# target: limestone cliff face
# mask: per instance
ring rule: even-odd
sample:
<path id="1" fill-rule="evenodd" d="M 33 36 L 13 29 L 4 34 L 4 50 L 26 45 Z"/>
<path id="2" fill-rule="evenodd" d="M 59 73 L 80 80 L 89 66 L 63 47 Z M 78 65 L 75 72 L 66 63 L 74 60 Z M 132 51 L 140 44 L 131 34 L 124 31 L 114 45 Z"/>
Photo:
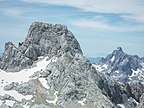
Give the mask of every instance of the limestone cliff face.
<path id="1" fill-rule="evenodd" d="M 53 56 L 57 55 L 57 56 L 62 54 L 66 52 L 70 52 L 73 55 L 75 55 L 75 53 L 82 53 L 80 46 L 78 42 L 71 32 L 71 31 L 68 30 L 66 26 L 58 24 L 55 25 L 38 22 L 34 22 L 30 27 L 28 33 L 28 34 L 24 42 L 19 43 L 18 47 L 17 47 L 11 42 L 6 43 L 5 46 L 5 50 L 3 55 L 1 64 L 0 68 L 7 71 L 18 71 L 22 69 L 26 68 L 32 65 L 34 61 L 38 60 L 38 57 L 43 56 L 49 56 L 50 59 Z"/>
<path id="2" fill-rule="evenodd" d="M 49 58 L 45 63 L 49 62 L 47 66 L 39 71 L 34 73 L 30 78 L 32 78 L 28 82 L 22 83 L 12 82 L 3 88 L 8 91 L 14 90 L 21 94 L 26 95 L 32 95 L 31 100 L 27 100 L 17 101 L 14 97 L 15 104 L 11 107 L 16 108 L 23 108 L 24 104 L 25 106 L 29 105 L 30 108 L 72 108 L 70 107 L 77 108 L 111 108 L 118 107 L 118 104 L 125 104 L 125 100 L 128 100 L 129 96 L 128 94 L 124 92 L 124 88 L 122 89 L 120 85 L 116 82 L 103 74 L 96 71 L 92 64 L 84 57 L 82 51 L 78 42 L 71 32 L 67 28 L 66 26 L 58 24 L 55 25 L 38 22 L 36 22 L 31 25 L 29 29 L 28 34 L 24 42 L 20 43 L 18 47 L 17 47 L 11 42 L 6 43 L 5 47 L 5 51 L 3 55 L 1 65 L 2 70 L 15 72 L 27 68 L 32 68 L 31 66 L 39 62 L 39 57 L 41 56 Z M 50 88 L 45 88 L 40 80 L 41 78 L 45 80 L 46 84 Z M 0 96 L 0 100 L 5 100 L 5 96 Z M 4 108 L 7 106 L 4 104 L 0 108 Z M 50 100 L 57 100 L 54 102 L 50 102 Z M 26 70 L 22 72 L 26 72 Z M 9 98 L 6 99 L 9 100 Z M 82 102 L 82 104 L 79 103 Z"/>

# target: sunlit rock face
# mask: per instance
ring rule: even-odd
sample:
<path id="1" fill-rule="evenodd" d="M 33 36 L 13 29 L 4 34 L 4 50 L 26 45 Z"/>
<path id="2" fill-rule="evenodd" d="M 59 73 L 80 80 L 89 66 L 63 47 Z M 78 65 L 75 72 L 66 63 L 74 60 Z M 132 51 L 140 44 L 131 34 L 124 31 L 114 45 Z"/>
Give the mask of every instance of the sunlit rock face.
<path id="1" fill-rule="evenodd" d="M 29 29 L 28 34 L 24 42 L 19 43 L 18 48 L 11 42 L 6 43 L 4 53 L 2 57 L 0 74 L 1 74 L 0 81 L 0 107 L 3 108 L 119 108 L 122 106 L 128 105 L 126 100 L 131 96 L 127 92 L 123 92 L 128 89 L 125 86 L 121 87 L 117 82 L 110 78 L 110 77 L 96 71 L 92 64 L 84 57 L 82 51 L 78 42 L 71 32 L 67 28 L 66 26 L 58 24 L 54 25 L 40 22 L 36 22 L 31 25 Z M 142 102 L 143 96 L 140 102 Z"/>
<path id="2" fill-rule="evenodd" d="M 38 60 L 38 57 L 43 56 L 49 56 L 49 58 L 50 58 L 56 55 L 60 55 L 66 52 L 70 52 L 73 55 L 75 55 L 75 53 L 82 53 L 80 46 L 78 42 L 71 32 L 71 31 L 68 30 L 66 26 L 58 24 L 53 25 L 51 24 L 44 23 L 38 22 L 34 22 L 30 27 L 28 33 L 28 34 L 24 42 L 19 42 L 18 48 L 11 42 L 6 43 L 5 46 L 5 50 L 2 59 L 1 65 L 1 69 L 8 71 L 18 71 L 32 65 L 34 61 Z"/>

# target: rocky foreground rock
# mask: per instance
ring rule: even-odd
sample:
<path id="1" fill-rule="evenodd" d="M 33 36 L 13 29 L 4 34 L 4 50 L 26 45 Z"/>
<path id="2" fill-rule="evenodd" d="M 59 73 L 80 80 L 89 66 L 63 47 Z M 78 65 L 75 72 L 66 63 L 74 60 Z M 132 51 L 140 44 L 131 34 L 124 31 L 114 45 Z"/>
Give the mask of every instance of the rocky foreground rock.
<path id="1" fill-rule="evenodd" d="M 20 101 L 17 100 L 13 97 L 7 94 L 2 96 L 0 96 L 0 100 L 3 101 L 1 108 L 28 108 L 26 107 L 33 108 L 142 108 L 144 100 L 143 91 L 141 90 L 141 86 L 138 86 L 141 92 L 137 95 L 137 91 L 128 85 L 120 85 L 115 81 L 108 76 L 98 72 L 96 70 L 93 66 L 83 55 L 82 51 L 78 42 L 71 32 L 67 28 L 66 26 L 58 24 L 55 25 L 38 22 L 36 22 L 31 25 L 26 38 L 24 42 L 19 43 L 18 48 L 11 42 L 6 43 L 5 48 L 4 54 L 3 54 L 1 63 L 0 68 L 8 72 L 17 72 L 23 69 L 28 69 L 34 67 L 39 60 L 40 56 L 48 57 L 47 61 L 51 60 L 51 62 L 47 65 L 45 69 L 43 69 L 39 72 L 35 72 L 30 78 L 32 78 L 27 82 L 21 83 L 13 82 L 5 86 L 3 90 L 10 91 L 14 90 L 25 96 L 32 95 L 32 98 L 28 100 L 24 99 Z M 40 78 L 45 79 L 49 88 L 44 87 L 42 83 L 40 82 Z M 15 103 L 11 106 L 6 104 L 5 100 L 13 100 Z M 51 102 L 48 100 L 56 100 L 55 102 Z"/>

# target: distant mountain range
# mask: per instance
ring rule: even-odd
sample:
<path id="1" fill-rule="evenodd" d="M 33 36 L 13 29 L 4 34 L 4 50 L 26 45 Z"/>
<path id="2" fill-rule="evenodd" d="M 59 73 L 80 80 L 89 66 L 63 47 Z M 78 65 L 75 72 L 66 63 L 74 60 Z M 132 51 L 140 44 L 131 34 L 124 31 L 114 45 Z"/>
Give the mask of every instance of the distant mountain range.
<path id="1" fill-rule="evenodd" d="M 87 57 L 87 58 L 91 63 L 95 64 L 99 63 L 102 58 L 103 57 Z"/>
<path id="2" fill-rule="evenodd" d="M 110 54 L 106 57 L 101 59 L 98 64 L 96 64 L 94 65 L 97 71 L 104 73 L 119 81 L 120 82 L 132 82 L 136 81 L 136 82 L 138 81 L 144 83 L 144 58 L 141 58 L 136 55 L 129 55 L 123 51 L 121 47 L 119 47 Z"/>

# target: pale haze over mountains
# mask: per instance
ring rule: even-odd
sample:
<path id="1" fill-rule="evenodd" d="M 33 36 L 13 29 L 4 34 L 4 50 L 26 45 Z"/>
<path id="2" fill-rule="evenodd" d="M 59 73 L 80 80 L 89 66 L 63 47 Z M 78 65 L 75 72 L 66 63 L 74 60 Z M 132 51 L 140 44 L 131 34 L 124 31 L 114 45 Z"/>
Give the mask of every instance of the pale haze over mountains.
<path id="1" fill-rule="evenodd" d="M 33 21 L 39 21 L 51 23 L 58 23 L 63 24 L 68 26 L 78 40 L 81 46 L 84 53 L 87 57 L 105 56 L 114 50 L 116 47 L 121 46 L 126 53 L 131 54 L 136 54 L 140 56 L 140 57 L 144 56 L 144 50 L 143 46 L 144 36 L 144 0 L 116 0 L 118 1 L 112 0 L 79 0 L 75 1 L 61 0 L 0 0 L 0 52 L 3 52 L 5 42 L 10 41 L 14 43 L 18 44 L 19 41 L 23 41 L 27 35 L 28 27 Z"/>

